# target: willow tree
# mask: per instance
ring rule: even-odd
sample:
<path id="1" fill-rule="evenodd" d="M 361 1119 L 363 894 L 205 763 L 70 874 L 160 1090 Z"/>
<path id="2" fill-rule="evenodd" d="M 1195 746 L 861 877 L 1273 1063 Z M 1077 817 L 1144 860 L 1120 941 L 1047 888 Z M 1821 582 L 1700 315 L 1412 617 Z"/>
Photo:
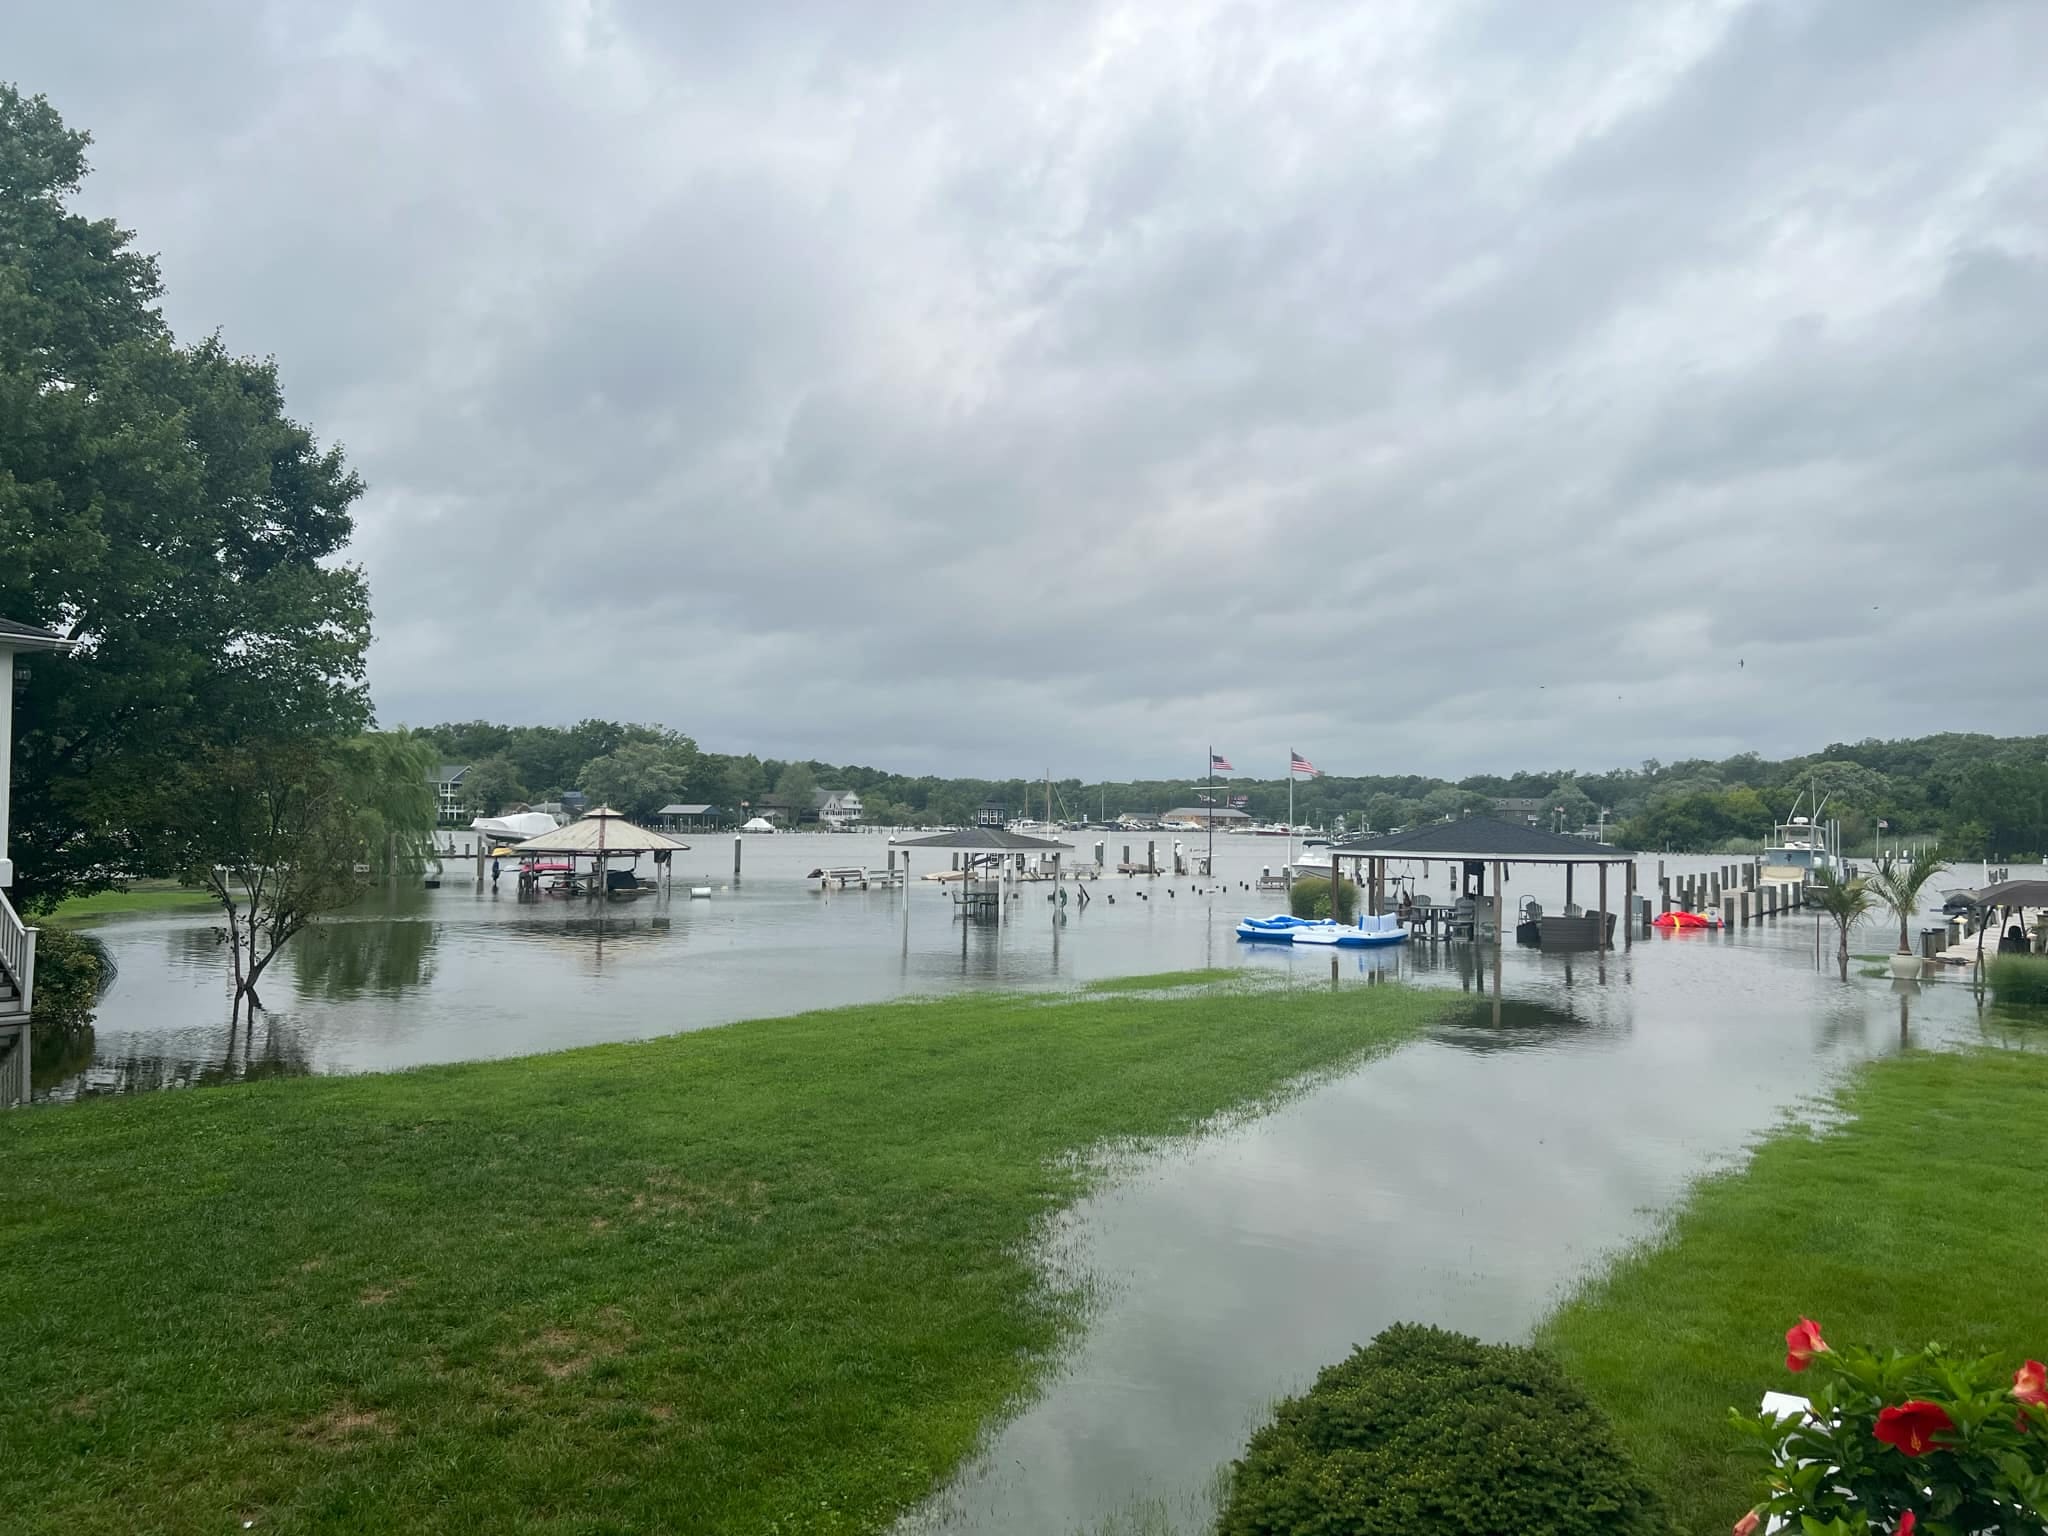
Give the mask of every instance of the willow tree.
<path id="1" fill-rule="evenodd" d="M 265 739 L 214 749 L 186 768 L 171 785 L 161 820 L 178 842 L 187 882 L 206 890 L 220 906 L 224 924 L 216 931 L 229 951 L 234 1011 L 262 1006 L 258 988 L 264 973 L 288 943 L 319 918 L 353 902 L 373 880 L 413 873 L 430 852 L 436 805 L 427 774 L 432 751 L 400 734 L 336 739 L 305 736 Z"/>

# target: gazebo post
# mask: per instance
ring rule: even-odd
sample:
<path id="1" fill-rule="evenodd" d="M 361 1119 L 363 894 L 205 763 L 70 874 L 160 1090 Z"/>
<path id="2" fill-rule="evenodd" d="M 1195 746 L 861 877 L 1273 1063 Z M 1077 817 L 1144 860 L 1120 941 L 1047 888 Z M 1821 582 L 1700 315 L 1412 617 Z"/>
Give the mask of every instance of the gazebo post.
<path id="1" fill-rule="evenodd" d="M 1604 952 L 1611 948 L 1607 925 L 1608 887 L 1608 863 L 1604 859 L 1598 866 L 1598 880 L 1600 911 L 1596 919 L 1596 931 L 1599 949 Z"/>
<path id="2" fill-rule="evenodd" d="M 1565 865 L 1566 874 L 1565 885 L 1565 915 L 1570 915 L 1570 911 L 1574 898 L 1573 891 L 1575 866 L 1568 861 Z"/>
<path id="3" fill-rule="evenodd" d="M 1495 934 L 1494 943 L 1494 991 L 1497 999 L 1501 991 L 1503 956 L 1503 936 L 1505 924 L 1505 902 L 1504 898 L 1505 866 L 1503 861 L 1496 860 L 1493 865 L 1494 875 Z"/>
<path id="4" fill-rule="evenodd" d="M 1632 949 L 1636 919 L 1636 872 L 1635 863 L 1632 858 L 1625 866 L 1625 880 L 1624 949 Z"/>

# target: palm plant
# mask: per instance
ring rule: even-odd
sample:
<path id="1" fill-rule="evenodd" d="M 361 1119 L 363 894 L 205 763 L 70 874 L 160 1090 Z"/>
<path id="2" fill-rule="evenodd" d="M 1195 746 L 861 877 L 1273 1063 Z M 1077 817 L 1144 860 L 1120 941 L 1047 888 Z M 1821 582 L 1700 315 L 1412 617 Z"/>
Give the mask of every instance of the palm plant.
<path id="1" fill-rule="evenodd" d="M 1910 921 L 1920 910 L 1922 893 L 1934 876 L 1950 866 L 1937 847 L 1931 845 L 1916 850 L 1903 862 L 1888 855 L 1880 860 L 1869 881 L 1870 888 L 1899 924 L 1898 954 L 1911 954 L 1909 931 Z"/>
<path id="2" fill-rule="evenodd" d="M 1863 879 L 1845 880 L 1831 868 L 1822 868 L 1806 895 L 1807 904 L 1828 915 L 1837 922 L 1839 934 L 1838 963 L 1842 980 L 1848 980 L 1849 936 L 1852 928 L 1873 910 L 1878 900 Z"/>

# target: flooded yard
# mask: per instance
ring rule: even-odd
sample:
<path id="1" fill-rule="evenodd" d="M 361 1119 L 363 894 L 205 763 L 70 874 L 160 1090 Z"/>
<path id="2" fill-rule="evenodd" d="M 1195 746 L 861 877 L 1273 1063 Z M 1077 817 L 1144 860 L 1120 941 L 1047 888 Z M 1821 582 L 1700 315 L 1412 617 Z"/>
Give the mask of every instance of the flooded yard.
<path id="1" fill-rule="evenodd" d="M 1446 1022 L 1409 1047 L 1307 1088 L 1271 1111 L 1131 1159 L 1047 1238 L 1046 1263 L 1089 1284 L 1095 1303 L 1085 1332 L 1044 1392 L 992 1432 L 984 1452 L 904 1528 L 918 1533 L 1204 1530 L 1219 1474 L 1272 1403 L 1393 1320 L 1430 1321 L 1492 1338 L 1519 1338 L 1604 1255 L 1651 1232 L 1682 1190 L 1870 1056 L 1975 1037 L 1982 1026 L 1963 986 L 1836 978 L 1806 914 L 1728 932 L 1638 938 L 1632 949 L 1561 956 L 1507 947 L 1501 995 L 1491 995 L 1492 955 L 1464 943 L 1342 953 L 1342 985 L 1397 979 L 1446 991 Z M 805 874 L 818 865 L 885 862 L 881 837 L 750 840 L 744 880 L 733 885 L 727 839 L 682 859 L 672 896 L 618 906 L 529 901 L 453 867 L 441 889 L 385 893 L 296 941 L 278 965 L 255 1027 L 230 1033 L 223 962 L 204 918 L 130 918 L 98 926 L 120 970 L 89 1047 L 38 1065 L 38 1093 L 56 1098 L 283 1073 L 368 1071 L 651 1036 L 768 1014 L 970 988 L 1057 988 L 1103 978 L 1214 966 L 1249 966 L 1284 985 L 1329 987 L 1329 954 L 1235 943 L 1236 920 L 1285 905 L 1246 887 L 1286 852 L 1260 839 L 1220 839 L 1218 881 L 1103 879 L 1063 908 L 1027 883 L 1003 927 L 960 925 L 944 885 L 821 893 Z M 1559 901 L 1544 872 L 1523 871 L 1508 892 Z M 1856 947 L 1888 947 L 1876 924 Z M 1425 889 L 1448 888 L 1440 862 Z"/>

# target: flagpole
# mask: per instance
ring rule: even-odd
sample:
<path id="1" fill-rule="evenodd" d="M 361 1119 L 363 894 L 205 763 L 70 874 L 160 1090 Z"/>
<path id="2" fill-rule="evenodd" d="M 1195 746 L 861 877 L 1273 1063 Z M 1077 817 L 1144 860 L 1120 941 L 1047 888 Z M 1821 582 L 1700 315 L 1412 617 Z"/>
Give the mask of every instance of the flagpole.
<path id="1" fill-rule="evenodd" d="M 1213 796 L 1215 772 L 1214 768 L 1215 756 L 1212 745 L 1209 749 L 1208 774 L 1208 783 L 1207 846 L 1208 876 L 1213 879 L 1214 798 Z"/>
<path id="2" fill-rule="evenodd" d="M 1290 753 L 1290 767 L 1288 772 L 1289 784 L 1288 865 L 1290 874 L 1293 858 L 1295 810 L 1294 801 L 1295 778 L 1294 774 L 1292 753 Z"/>

